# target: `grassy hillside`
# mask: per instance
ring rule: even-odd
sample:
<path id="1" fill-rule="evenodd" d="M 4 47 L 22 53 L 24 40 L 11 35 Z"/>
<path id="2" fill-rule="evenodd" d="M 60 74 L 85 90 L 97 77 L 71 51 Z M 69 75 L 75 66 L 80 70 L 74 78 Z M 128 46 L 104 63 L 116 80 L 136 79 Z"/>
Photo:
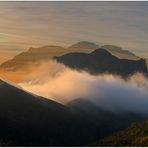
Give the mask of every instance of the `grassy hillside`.
<path id="1" fill-rule="evenodd" d="M 97 142 L 91 145 L 96 146 L 148 146 L 148 120 L 147 120 L 141 123 L 133 123 L 131 126 L 124 130 L 114 134 L 101 140 L 100 140 Z"/>
<path id="2" fill-rule="evenodd" d="M 18 87 L 4 81 L 0 81 L 0 89 L 1 93 L 0 98 L 0 145 L 15 146 L 83 146 L 93 142 L 116 131 L 126 128 L 129 124 L 136 121 L 140 121 L 146 119 L 141 115 L 128 113 L 124 114 L 116 114 L 106 111 L 100 109 L 96 106 L 90 102 L 82 100 L 76 100 L 66 105 L 63 105 L 51 100 L 40 97 L 27 92 L 23 90 Z"/>

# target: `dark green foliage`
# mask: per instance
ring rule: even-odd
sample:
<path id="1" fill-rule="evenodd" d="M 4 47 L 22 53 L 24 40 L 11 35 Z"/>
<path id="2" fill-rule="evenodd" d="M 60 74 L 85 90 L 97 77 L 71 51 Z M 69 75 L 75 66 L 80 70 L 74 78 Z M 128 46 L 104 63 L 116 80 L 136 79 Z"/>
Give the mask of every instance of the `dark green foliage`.
<path id="1" fill-rule="evenodd" d="M 124 130 L 119 132 L 115 133 L 112 135 L 101 140 L 100 140 L 97 142 L 91 145 L 94 146 L 148 146 L 148 120 L 144 121 L 146 122 L 138 123 L 133 123 L 131 126 Z"/>

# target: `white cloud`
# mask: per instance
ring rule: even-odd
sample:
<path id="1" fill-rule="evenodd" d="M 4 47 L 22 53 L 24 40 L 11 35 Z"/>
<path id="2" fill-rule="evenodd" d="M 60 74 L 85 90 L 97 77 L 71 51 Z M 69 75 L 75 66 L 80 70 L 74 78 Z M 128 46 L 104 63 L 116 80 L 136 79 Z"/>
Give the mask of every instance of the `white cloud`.
<path id="1" fill-rule="evenodd" d="M 28 91 L 47 98 L 55 100 L 62 103 L 66 103 L 78 98 L 88 99 L 96 104 L 100 107 L 108 110 L 115 111 L 129 111 L 139 113 L 148 114 L 148 79 L 143 76 L 142 74 L 138 74 L 134 75 L 127 80 L 124 80 L 117 76 L 111 75 L 105 74 L 107 75 L 99 75 L 95 76 L 91 75 L 86 72 L 82 71 L 81 72 L 70 69 L 61 64 L 57 64 L 56 62 L 51 61 L 48 63 L 41 64 L 41 65 L 38 69 L 24 80 L 19 85 Z"/>

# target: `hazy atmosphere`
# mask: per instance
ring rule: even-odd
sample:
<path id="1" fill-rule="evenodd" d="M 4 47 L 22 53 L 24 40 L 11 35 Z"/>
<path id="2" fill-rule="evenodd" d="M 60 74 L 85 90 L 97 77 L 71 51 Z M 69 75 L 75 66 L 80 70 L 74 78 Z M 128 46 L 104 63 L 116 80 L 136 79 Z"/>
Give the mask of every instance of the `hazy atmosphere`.
<path id="1" fill-rule="evenodd" d="M 7 2 L 1 1 L 0 4 L 0 146 L 54 146 L 58 147 L 77 146 L 134 146 L 148 146 L 148 2 L 142 2 L 138 1 L 134 2 L 104 1 L 83 2 L 77 1 L 25 1 L 11 1 Z"/>
<path id="2" fill-rule="evenodd" d="M 68 68 L 61 64 L 59 64 L 54 61 L 51 61 L 47 63 L 42 63 L 36 70 L 25 78 L 23 82 L 19 84 L 22 88 L 28 91 L 47 98 L 52 99 L 58 102 L 65 104 L 79 98 L 85 99 L 90 101 L 94 103 L 100 107 L 106 110 L 117 112 L 123 112 L 130 111 L 138 113 L 142 113 L 148 115 L 148 91 L 147 93 L 148 85 L 148 80 L 141 74 L 136 74 L 132 76 L 126 81 L 122 80 L 119 76 L 109 74 L 93 76 L 88 73 L 84 71 L 75 71 Z"/>
<path id="3" fill-rule="evenodd" d="M 82 2 L 0 2 L 0 16 L 1 20 L 0 27 L 0 49 L 1 51 L 13 54 L 13 55 L 24 50 L 31 46 L 35 47 L 54 44 L 58 45 L 69 46 L 69 45 L 82 40 L 92 41 L 100 45 L 105 44 L 111 44 L 121 46 L 125 49 L 129 49 L 138 55 L 144 57 L 148 57 L 147 45 L 148 31 L 147 27 L 148 25 L 148 17 L 147 19 L 148 12 L 147 10 L 148 6 L 148 2 Z"/>

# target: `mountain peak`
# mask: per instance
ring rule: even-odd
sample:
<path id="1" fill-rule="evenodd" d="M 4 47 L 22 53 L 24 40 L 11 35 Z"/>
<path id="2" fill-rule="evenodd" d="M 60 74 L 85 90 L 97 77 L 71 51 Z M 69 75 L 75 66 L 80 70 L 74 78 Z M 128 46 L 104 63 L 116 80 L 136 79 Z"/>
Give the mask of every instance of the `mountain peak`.
<path id="1" fill-rule="evenodd" d="M 83 48 L 90 49 L 95 49 L 99 47 L 97 44 L 87 41 L 81 41 L 77 43 L 72 45 L 73 46 L 68 47 L 71 48 L 82 48 L 85 49 Z"/>
<path id="2" fill-rule="evenodd" d="M 107 55 L 112 56 L 112 54 L 105 49 L 101 48 L 97 48 L 97 49 L 90 53 L 90 54 L 94 54 L 105 55 L 103 56 Z"/>
<path id="3" fill-rule="evenodd" d="M 121 51 L 122 49 L 123 48 L 113 45 L 105 45 L 101 46 L 101 48 L 112 51 L 112 50 L 115 51 Z"/>
<path id="4" fill-rule="evenodd" d="M 112 45 L 105 45 L 100 48 L 102 48 L 106 49 L 108 51 L 113 55 L 119 58 L 120 59 L 136 60 L 139 60 L 141 58 L 135 55 L 135 54 L 130 51 L 126 50 L 124 50 L 120 47 Z"/>
<path id="5" fill-rule="evenodd" d="M 113 52 L 114 54 L 114 52 L 127 55 L 130 56 L 134 56 L 132 57 L 138 58 L 135 54 L 127 50 L 124 50 L 120 47 L 113 45 L 105 45 L 100 47 L 109 51 L 109 52 Z M 129 57 L 129 59 L 130 59 L 130 58 Z"/>
<path id="6" fill-rule="evenodd" d="M 30 47 L 28 51 L 31 52 L 50 52 L 51 50 L 55 50 L 56 49 L 60 50 L 65 49 L 63 47 L 54 45 L 45 45 L 47 46 L 37 47 L 39 48 Z"/>
<path id="7" fill-rule="evenodd" d="M 117 74 L 124 77 L 128 76 L 136 72 L 138 72 L 147 73 L 147 69 L 146 65 L 145 60 L 141 59 L 142 60 L 133 61 L 135 60 L 120 59 L 110 53 L 109 51 L 102 48 L 99 48 L 90 53 L 73 53 L 64 55 L 57 57 L 56 58 L 57 61 L 62 63 L 71 68 L 73 68 L 79 70 L 85 70 L 90 73 L 95 74 L 102 73 L 106 73 Z"/>

